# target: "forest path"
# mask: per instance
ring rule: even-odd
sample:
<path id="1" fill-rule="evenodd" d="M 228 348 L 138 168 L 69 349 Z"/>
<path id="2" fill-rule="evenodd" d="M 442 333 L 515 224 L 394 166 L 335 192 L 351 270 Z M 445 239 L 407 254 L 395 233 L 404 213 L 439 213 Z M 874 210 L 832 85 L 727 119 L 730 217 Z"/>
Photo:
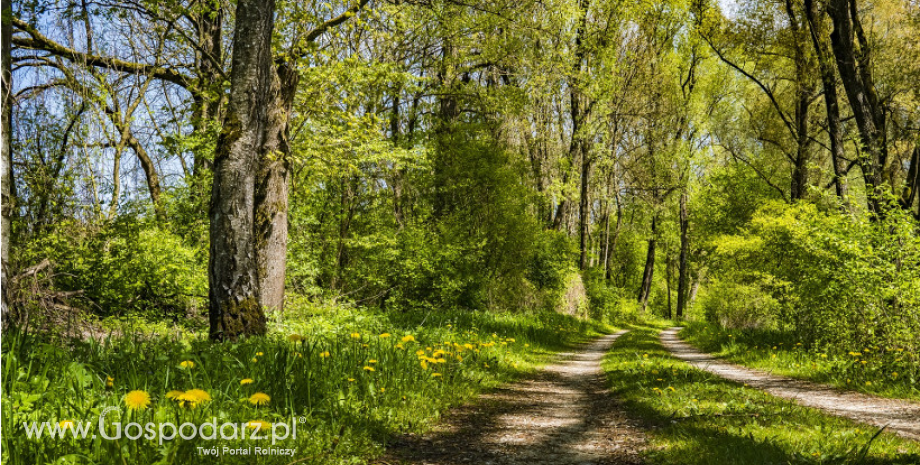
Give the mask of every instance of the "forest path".
<path id="1" fill-rule="evenodd" d="M 527 379 L 484 395 L 475 404 L 454 409 L 443 420 L 437 430 L 424 435 L 406 435 L 388 447 L 387 454 L 376 463 L 442 465 L 455 464 L 492 465 L 506 464 L 551 465 L 640 464 L 639 454 L 646 442 L 643 433 L 624 413 L 617 400 L 610 395 L 600 362 L 615 340 L 626 330 L 585 343 L 577 352 L 560 354 L 560 359 Z"/>
<path id="2" fill-rule="evenodd" d="M 681 340 L 676 333 L 682 328 L 670 328 L 661 332 L 661 343 L 676 357 L 689 363 L 695 367 L 732 381 L 743 383 L 766 392 L 774 396 L 792 400 L 801 405 L 819 409 L 828 413 L 879 427 L 887 426 L 886 430 L 909 439 L 920 440 L 920 404 L 898 400 L 881 398 L 854 392 L 839 391 L 829 386 L 775 375 L 729 363 L 709 354 L 701 352 Z"/>

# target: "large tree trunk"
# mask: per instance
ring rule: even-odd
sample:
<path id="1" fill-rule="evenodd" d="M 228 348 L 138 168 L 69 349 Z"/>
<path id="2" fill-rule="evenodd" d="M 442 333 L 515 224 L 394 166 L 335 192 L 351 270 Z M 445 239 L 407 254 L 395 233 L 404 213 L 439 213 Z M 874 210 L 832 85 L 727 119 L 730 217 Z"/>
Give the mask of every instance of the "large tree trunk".
<path id="1" fill-rule="evenodd" d="M 12 169 L 11 135 L 12 105 L 11 44 L 12 33 L 10 3 L 6 2 L 2 9 L 2 19 L 0 27 L 0 40 L 2 40 L 2 50 L 0 50 L 0 61 L 2 65 L 0 69 L 0 98 L 2 98 L 2 122 L 0 130 L 2 137 L 0 144 L 0 185 L 2 185 L 2 222 L 0 222 L 0 237 L 2 241 L 2 259 L 0 265 L 0 280 L 2 289 L 0 299 L 0 318 L 5 324 L 9 311 L 8 280 L 9 276 L 8 261 L 10 249 L 11 221 L 14 208 L 11 186 L 13 180 Z"/>
<path id="2" fill-rule="evenodd" d="M 231 93 L 227 113 L 215 152 L 210 212 L 209 304 L 210 338 L 218 340 L 235 339 L 239 336 L 264 334 L 266 330 L 265 317 L 260 303 L 258 283 L 258 269 L 254 244 L 255 175 L 268 123 L 268 108 L 275 103 L 272 98 L 273 67 L 271 41 L 274 23 L 275 0 L 238 0 L 231 76 Z"/>
<path id="3" fill-rule="evenodd" d="M 886 124 L 884 111 L 879 101 L 869 67 L 869 50 L 858 18 L 855 0 L 830 0 L 828 4 L 828 13 L 834 25 L 831 35 L 831 43 L 840 76 L 857 125 L 864 150 L 868 155 L 868 159 L 860 162 L 865 180 L 869 209 L 877 215 L 882 214 L 881 203 L 877 190 L 883 185 L 882 172 L 887 161 Z M 854 36 L 859 39 L 859 46 L 854 41 Z"/>
<path id="4" fill-rule="evenodd" d="M 288 230 L 287 214 L 288 209 L 289 161 L 290 148 L 289 141 L 289 116 L 292 112 L 299 76 L 294 68 L 286 64 L 281 64 L 275 68 L 272 84 L 272 102 L 269 108 L 265 137 L 259 156 L 255 188 L 255 252 L 258 265 L 259 297 L 261 306 L 267 311 L 283 310 Z"/>
<path id="5" fill-rule="evenodd" d="M 805 11 L 809 27 L 810 34 L 819 64 L 826 110 L 829 137 L 836 195 L 842 200 L 844 206 L 848 208 L 848 185 L 843 166 L 845 161 L 845 155 L 843 137 L 841 126 L 839 106 L 836 84 L 836 75 L 826 47 L 821 41 L 824 31 L 821 21 L 817 19 L 816 8 L 814 0 L 805 0 Z"/>
<path id="6" fill-rule="evenodd" d="M 679 205 L 680 211 L 679 219 L 680 227 L 680 248 L 679 261 L 676 317 L 680 319 L 683 317 L 687 304 L 689 277 L 689 241 L 690 243 L 689 230 L 688 195 L 686 191 L 681 193 Z"/>
<path id="7" fill-rule="evenodd" d="M 657 233 L 657 217 L 653 215 L 651 226 L 651 236 L 648 241 L 648 248 L 646 261 L 638 301 L 642 306 L 643 314 L 646 310 L 651 290 L 655 261 L 655 257 Z"/>

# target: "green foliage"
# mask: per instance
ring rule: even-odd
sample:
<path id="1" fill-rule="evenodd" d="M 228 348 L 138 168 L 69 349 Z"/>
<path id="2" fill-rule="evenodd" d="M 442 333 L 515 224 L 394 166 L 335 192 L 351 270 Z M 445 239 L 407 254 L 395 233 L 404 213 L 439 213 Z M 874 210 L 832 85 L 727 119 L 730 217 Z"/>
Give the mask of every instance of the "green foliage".
<path id="1" fill-rule="evenodd" d="M 707 286 L 705 291 L 700 297 L 700 310 L 707 321 L 717 323 L 726 328 L 745 328 L 774 327 L 779 311 L 777 301 L 756 284 L 742 284 L 729 281 L 715 280 Z"/>
<path id="2" fill-rule="evenodd" d="M 185 317 L 188 309 L 201 305 L 207 293 L 207 277 L 205 265 L 198 250 L 189 246 L 178 236 L 151 223 L 121 217 L 94 229 L 74 222 L 58 224 L 53 230 L 29 243 L 20 253 L 25 263 L 35 263 L 47 257 L 53 264 L 55 286 L 64 291 L 80 291 L 78 299 L 84 299 L 95 313 L 102 315 L 117 315 L 132 311 L 155 315 L 169 315 Z"/>
<path id="3" fill-rule="evenodd" d="M 715 252 L 714 263 L 723 281 L 731 280 L 742 288 L 735 287 L 736 299 L 722 299 L 727 307 L 748 307 L 771 309 L 776 324 L 794 331 L 803 341 L 846 351 L 868 347 L 887 350 L 902 349 L 911 355 L 920 352 L 920 250 L 916 221 L 898 208 L 876 220 L 830 211 L 821 211 L 813 204 L 801 203 L 792 206 L 773 202 L 757 210 L 743 234 L 722 236 L 712 242 Z M 758 294 L 757 289 L 763 289 L 776 301 L 776 305 Z M 713 306 L 715 320 L 721 318 L 720 310 Z"/>

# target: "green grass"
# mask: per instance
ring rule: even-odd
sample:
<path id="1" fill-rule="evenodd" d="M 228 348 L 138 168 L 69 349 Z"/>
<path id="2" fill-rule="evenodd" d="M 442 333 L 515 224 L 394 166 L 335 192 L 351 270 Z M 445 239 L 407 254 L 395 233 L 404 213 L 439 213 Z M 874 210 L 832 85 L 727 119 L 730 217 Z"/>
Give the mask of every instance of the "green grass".
<path id="1" fill-rule="evenodd" d="M 439 413 L 476 395 L 485 389 L 516 378 L 548 360 L 549 355 L 611 328 L 554 313 L 508 314 L 462 311 L 393 311 L 386 313 L 342 307 L 315 307 L 300 305 L 288 309 L 284 317 L 274 320 L 269 336 L 222 344 L 209 343 L 203 334 L 164 329 L 158 325 L 121 326 L 118 333 L 132 335 L 97 341 L 62 341 L 34 334 L 10 333 L 3 337 L 2 398 L 3 413 L 2 460 L 11 464 L 55 463 L 133 464 L 242 463 L 288 464 L 296 459 L 306 463 L 359 463 L 381 452 L 388 438 L 395 433 L 426 430 L 438 419 Z M 252 420 L 298 422 L 298 438 L 280 441 L 275 447 L 298 449 L 292 457 L 200 456 L 197 447 L 268 447 L 272 441 L 238 440 L 174 440 L 158 445 L 156 440 L 48 439 L 27 439 L 23 422 L 91 421 L 95 432 L 98 415 L 108 406 L 119 406 L 122 412 L 106 416 L 110 428 L 113 422 L 163 423 L 244 422 Z M 193 407 L 167 398 L 167 391 L 202 389 L 212 398 Z M 151 396 L 149 408 L 132 411 L 125 407 L 125 394 L 140 389 Z M 246 399 L 259 391 L 271 397 L 267 405 L 254 405 Z M 182 367 L 182 361 L 192 361 L 194 367 Z M 291 341 L 294 334 L 304 337 L 302 341 Z"/>
<path id="2" fill-rule="evenodd" d="M 765 464 L 920 464 L 920 444 L 886 433 L 874 438 L 877 429 L 824 414 L 711 375 L 674 358 L 661 346 L 658 337 L 661 326 L 640 326 L 633 329 L 618 339 L 603 362 L 613 393 L 624 400 L 628 411 L 645 421 L 651 444 L 646 458 L 653 464 L 697 465 L 728 464 L 750 465 Z"/>
<path id="3" fill-rule="evenodd" d="M 805 344 L 788 333 L 770 330 L 732 330 L 701 322 L 691 322 L 680 332 L 680 336 L 699 349 L 749 367 L 773 372 L 781 375 L 829 384 L 841 389 L 854 390 L 884 397 L 920 400 L 920 361 L 917 354 L 910 354 L 899 348 L 867 347 L 853 347 L 846 351 L 825 350 Z"/>

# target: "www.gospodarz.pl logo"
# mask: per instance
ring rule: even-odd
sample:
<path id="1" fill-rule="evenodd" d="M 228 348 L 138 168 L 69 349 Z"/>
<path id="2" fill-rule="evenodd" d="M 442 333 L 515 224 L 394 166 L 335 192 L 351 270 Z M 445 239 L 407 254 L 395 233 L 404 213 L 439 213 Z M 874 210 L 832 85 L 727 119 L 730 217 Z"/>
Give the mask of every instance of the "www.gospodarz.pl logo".
<path id="1" fill-rule="evenodd" d="M 165 441 L 171 441 L 179 438 L 183 440 L 271 440 L 271 444 L 289 439 L 297 440 L 297 421 L 292 417 L 290 422 L 269 422 L 257 420 L 239 423 L 229 422 L 218 423 L 216 418 L 199 424 L 187 422 L 177 425 L 171 422 L 148 422 L 144 424 L 133 422 L 126 423 L 116 422 L 107 425 L 105 419 L 110 412 L 121 412 L 118 407 L 108 407 L 102 411 L 97 422 L 73 420 L 66 420 L 58 422 L 24 422 L 23 425 L 28 439 L 40 439 L 49 437 L 53 439 L 94 439 L 98 437 L 107 440 L 116 440 L 120 439 L 156 441 L 160 446 Z"/>

